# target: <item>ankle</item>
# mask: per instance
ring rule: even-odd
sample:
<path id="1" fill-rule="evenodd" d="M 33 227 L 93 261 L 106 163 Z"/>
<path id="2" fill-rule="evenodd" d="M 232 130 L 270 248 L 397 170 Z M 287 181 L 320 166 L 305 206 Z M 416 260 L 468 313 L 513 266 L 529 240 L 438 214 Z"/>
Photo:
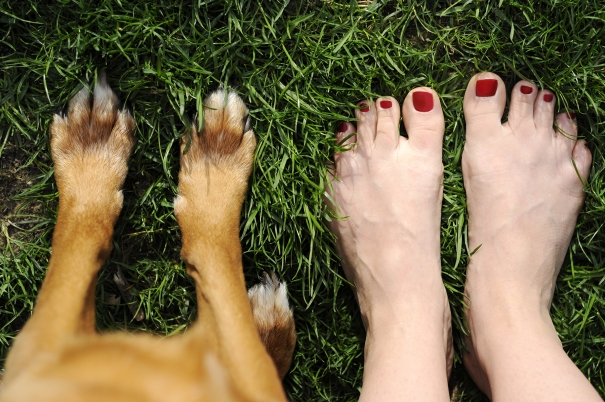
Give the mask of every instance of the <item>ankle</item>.
<path id="1" fill-rule="evenodd" d="M 366 384 L 366 374 L 370 372 L 383 371 L 391 363 L 393 370 L 400 369 L 404 366 L 414 366 L 413 371 L 420 369 L 418 364 L 424 366 L 426 370 L 436 376 L 443 375 L 443 383 L 445 384 L 453 363 L 453 353 L 451 327 L 451 316 L 445 290 L 441 285 L 441 291 L 430 297 L 426 294 L 423 300 L 400 306 L 389 315 L 385 314 L 372 316 L 366 323 L 367 334 L 364 352 L 365 362 L 364 385 Z M 408 361 L 402 367 L 401 361 Z"/>
<path id="2" fill-rule="evenodd" d="M 485 299 L 477 298 L 470 301 L 470 308 L 467 312 L 467 320 L 475 354 L 481 363 L 494 360 L 494 355 L 504 353 L 508 348 L 512 348 L 516 345 L 532 343 L 549 343 L 562 347 L 555 328 L 548 312 L 538 307 L 538 303 L 523 302 L 522 300 L 511 298 L 504 298 L 499 295 L 492 295 L 491 303 L 484 303 Z"/>
<path id="3" fill-rule="evenodd" d="M 450 327 L 450 316 L 448 300 L 444 287 L 441 283 L 439 288 L 426 288 L 424 292 L 410 293 L 398 300 L 392 300 L 388 303 L 376 303 L 365 305 L 360 301 L 360 305 L 364 322 L 367 332 L 366 349 L 375 343 L 386 345 L 396 340 L 400 342 L 414 342 L 419 339 L 435 334 L 437 340 L 443 344 L 444 330 Z"/>
<path id="4" fill-rule="evenodd" d="M 471 279 L 468 273 L 465 288 L 471 315 L 477 319 L 494 320 L 497 315 L 500 320 L 518 321 L 522 317 L 530 318 L 537 317 L 550 321 L 549 311 L 552 300 L 552 290 L 555 286 L 545 285 L 537 280 L 524 282 L 514 278 L 502 276 L 496 278 L 484 276 L 475 272 Z"/>

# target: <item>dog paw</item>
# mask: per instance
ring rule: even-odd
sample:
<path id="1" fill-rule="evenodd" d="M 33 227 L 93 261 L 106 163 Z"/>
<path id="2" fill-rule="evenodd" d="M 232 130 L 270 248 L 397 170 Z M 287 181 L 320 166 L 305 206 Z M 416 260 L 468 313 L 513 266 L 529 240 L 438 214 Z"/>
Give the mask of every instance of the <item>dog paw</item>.
<path id="1" fill-rule="evenodd" d="M 195 168 L 195 165 L 206 162 L 226 168 L 230 168 L 241 171 L 241 175 L 247 180 L 252 164 L 253 155 L 256 144 L 255 138 L 251 126 L 248 110 L 241 98 L 235 92 L 228 92 L 221 88 L 214 92 L 204 100 L 204 111 L 201 129 L 193 125 L 190 132 L 182 138 L 181 147 L 182 154 L 181 161 L 181 168 L 187 171 Z"/>
<path id="2" fill-rule="evenodd" d="M 122 200 L 120 189 L 127 173 L 127 161 L 135 143 L 132 133 L 135 126 L 133 118 L 127 110 L 118 110 L 119 102 L 115 94 L 108 85 L 106 77 L 102 72 L 92 95 L 88 88 L 83 88 L 69 102 L 67 114 L 55 114 L 50 128 L 52 157 L 55 167 L 55 176 L 61 200 L 73 199 L 79 204 L 110 202 L 110 206 L 121 208 Z"/>
<path id="3" fill-rule="evenodd" d="M 253 164 L 256 141 L 246 106 L 237 94 L 219 89 L 204 100 L 204 108 L 203 123 L 199 129 L 194 123 L 189 133 L 181 139 L 181 167 L 179 175 L 179 194 L 175 200 L 175 212 L 180 224 L 185 224 L 187 211 L 195 211 L 196 216 L 211 210 L 212 214 L 204 213 L 207 221 L 215 215 L 217 223 L 225 217 L 232 217 L 234 221 L 239 221 L 239 213 L 248 184 L 248 180 Z"/>
<path id="4" fill-rule="evenodd" d="M 286 284 L 279 281 L 274 272 L 270 275 L 265 272 L 261 283 L 256 285 L 249 289 L 248 296 L 251 303 L 254 318 L 258 331 L 267 351 L 275 363 L 280 378 L 284 377 L 290 367 L 296 340 L 295 326 L 292 312 L 288 302 Z"/>

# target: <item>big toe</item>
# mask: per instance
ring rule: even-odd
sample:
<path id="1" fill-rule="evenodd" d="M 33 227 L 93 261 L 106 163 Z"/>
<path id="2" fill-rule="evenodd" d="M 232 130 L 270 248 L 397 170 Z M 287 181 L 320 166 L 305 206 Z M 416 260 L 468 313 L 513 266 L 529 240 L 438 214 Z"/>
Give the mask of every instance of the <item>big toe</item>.
<path id="1" fill-rule="evenodd" d="M 463 106 L 466 123 L 466 130 L 467 140 L 472 141 L 474 137 L 487 133 L 492 133 L 501 126 L 501 122 L 506 102 L 506 88 L 501 78 L 496 74 L 489 72 L 484 72 L 475 75 L 470 81 L 466 89 Z"/>
<path id="2" fill-rule="evenodd" d="M 426 87 L 413 89 L 407 96 L 402 107 L 402 113 L 405 126 L 409 139 L 409 145 L 419 150 L 433 152 L 441 158 L 442 145 L 445 128 L 444 118 L 440 102 L 439 97 L 435 91 Z"/>

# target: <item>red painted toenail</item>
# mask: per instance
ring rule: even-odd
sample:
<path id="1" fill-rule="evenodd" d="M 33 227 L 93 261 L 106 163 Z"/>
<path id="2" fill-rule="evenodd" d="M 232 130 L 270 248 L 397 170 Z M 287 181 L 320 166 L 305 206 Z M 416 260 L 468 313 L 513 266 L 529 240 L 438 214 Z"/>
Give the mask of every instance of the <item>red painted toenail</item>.
<path id="1" fill-rule="evenodd" d="M 574 113 L 567 113 L 567 117 L 570 119 L 574 119 L 576 118 L 576 114 Z"/>
<path id="2" fill-rule="evenodd" d="M 412 97 L 413 105 L 416 110 L 420 112 L 428 112 L 433 110 L 434 104 L 433 97 L 432 93 L 421 91 L 417 91 L 412 93 Z"/>
<path id="3" fill-rule="evenodd" d="M 533 88 L 529 86 L 521 85 L 520 90 L 523 94 L 531 94 L 533 92 Z"/>
<path id="4" fill-rule="evenodd" d="M 343 122 L 339 125 L 338 130 L 338 132 L 346 132 L 348 128 L 348 126 L 347 122 Z"/>
<path id="5" fill-rule="evenodd" d="M 360 106 L 362 107 L 361 112 L 369 112 L 370 110 L 370 109 L 369 105 L 365 104 L 361 104 Z"/>
<path id="6" fill-rule="evenodd" d="M 498 81 L 495 79 L 484 79 L 482 80 L 478 80 L 476 84 L 476 96 L 481 97 L 489 97 L 494 96 L 497 90 L 498 86 Z"/>
<path id="7" fill-rule="evenodd" d="M 555 97 L 551 94 L 544 94 L 543 98 L 545 102 L 551 102 L 554 98 Z"/>
<path id="8" fill-rule="evenodd" d="M 392 107 L 392 101 L 388 100 L 384 100 L 380 102 L 380 104 L 381 108 L 386 109 L 388 109 Z"/>

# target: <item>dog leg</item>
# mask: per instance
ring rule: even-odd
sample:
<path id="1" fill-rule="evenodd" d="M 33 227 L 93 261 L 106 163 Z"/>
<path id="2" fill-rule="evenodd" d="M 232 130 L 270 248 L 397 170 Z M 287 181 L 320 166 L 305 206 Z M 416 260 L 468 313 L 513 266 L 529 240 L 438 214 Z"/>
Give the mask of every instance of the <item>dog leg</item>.
<path id="1" fill-rule="evenodd" d="M 104 73 L 99 78 L 92 101 L 88 89 L 84 88 L 70 101 L 67 116 L 55 115 L 51 128 L 51 147 L 55 170 L 55 177 L 59 193 L 59 210 L 52 243 L 52 253 L 47 273 L 40 291 L 32 316 L 16 339 L 6 364 L 7 380 L 31 361 L 47 352 L 54 352 L 64 336 L 79 333 L 91 333 L 95 331 L 94 294 L 97 273 L 110 252 L 113 227 L 122 207 L 123 197 L 120 190 L 127 172 L 127 161 L 134 144 L 133 132 L 134 122 L 128 111 L 118 111 L 118 99 L 108 85 Z"/>
<path id="2" fill-rule="evenodd" d="M 191 135 L 185 137 L 182 144 L 181 167 L 179 175 L 179 194 L 175 200 L 175 213 L 182 232 L 182 257 L 186 264 L 188 272 L 196 283 L 199 312 L 198 322 L 191 328 L 188 336 L 200 336 L 200 332 L 214 332 L 206 335 L 213 339 L 216 350 L 241 394 L 260 401 L 284 401 L 285 396 L 275 366 L 264 348 L 255 325 L 243 275 L 239 226 L 241 209 L 251 170 L 256 142 L 253 131 L 249 128 L 248 111 L 238 95 L 218 89 L 205 100 L 204 125 L 199 131 L 193 127 Z"/>

